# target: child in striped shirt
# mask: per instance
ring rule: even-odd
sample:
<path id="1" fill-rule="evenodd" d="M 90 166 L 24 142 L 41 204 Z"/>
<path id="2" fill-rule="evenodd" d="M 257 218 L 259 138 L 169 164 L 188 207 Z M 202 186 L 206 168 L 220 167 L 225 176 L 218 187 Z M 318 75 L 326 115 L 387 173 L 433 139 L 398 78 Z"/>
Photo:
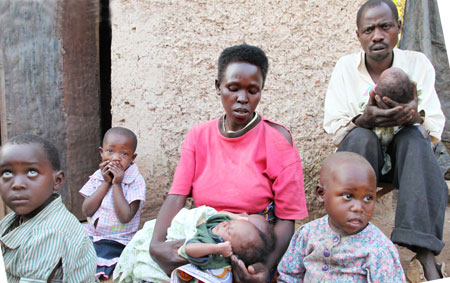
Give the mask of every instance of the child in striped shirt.
<path id="1" fill-rule="evenodd" d="M 62 202 L 61 196 L 55 193 L 62 187 L 64 180 L 64 172 L 60 170 L 60 163 L 57 150 L 51 143 L 37 136 L 26 135 L 14 137 L 2 146 L 0 153 L 0 193 L 5 204 L 13 211 L 0 221 L 0 240 L 8 282 L 94 282 L 95 278 L 96 255 L 92 244 L 78 220 L 66 208 Z"/>
<path id="2" fill-rule="evenodd" d="M 99 149 L 102 160 L 97 170 L 79 192 L 85 197 L 82 207 L 83 214 L 91 219 L 86 227 L 88 235 L 92 238 L 97 255 L 97 277 L 107 279 L 111 276 L 123 250 L 137 231 L 140 219 L 140 212 L 145 202 L 145 181 L 139 172 L 134 160 L 136 157 L 137 137 L 131 130 L 121 127 L 113 127 L 106 132 L 103 141 L 103 145 Z"/>

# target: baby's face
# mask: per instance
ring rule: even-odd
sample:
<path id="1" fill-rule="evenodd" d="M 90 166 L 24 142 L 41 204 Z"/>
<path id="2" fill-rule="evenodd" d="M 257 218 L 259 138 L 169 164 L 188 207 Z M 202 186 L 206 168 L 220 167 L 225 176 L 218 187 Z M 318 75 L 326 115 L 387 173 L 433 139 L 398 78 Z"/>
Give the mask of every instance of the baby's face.
<path id="1" fill-rule="evenodd" d="M 329 180 L 327 184 L 323 184 L 325 188 L 324 189 L 323 201 L 328 214 L 330 227 L 336 232 L 342 235 L 351 235 L 359 232 L 365 228 L 372 217 L 375 204 L 376 192 L 376 181 L 373 173 L 358 164 L 345 163 L 332 173 L 333 175 Z"/>
<path id="2" fill-rule="evenodd" d="M 99 148 L 102 159 L 102 161 L 108 161 L 120 164 L 123 170 L 126 170 L 130 164 L 135 160 L 136 154 L 134 153 L 133 144 L 131 138 L 124 135 L 114 133 L 110 133 L 105 140 L 102 147 Z"/>
<path id="3" fill-rule="evenodd" d="M 248 243 L 255 243 L 261 241 L 259 235 L 257 228 L 253 224 L 246 220 L 233 220 L 222 222 L 212 229 L 213 233 L 222 237 L 226 241 L 230 241 L 233 251 L 240 250 L 246 247 L 248 247 Z"/>

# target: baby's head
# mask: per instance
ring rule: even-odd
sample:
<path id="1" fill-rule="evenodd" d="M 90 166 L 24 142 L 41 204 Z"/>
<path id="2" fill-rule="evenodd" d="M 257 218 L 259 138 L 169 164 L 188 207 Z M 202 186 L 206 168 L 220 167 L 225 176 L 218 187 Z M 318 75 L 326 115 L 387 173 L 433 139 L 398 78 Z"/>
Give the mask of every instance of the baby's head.
<path id="1" fill-rule="evenodd" d="M 379 80 L 375 89 L 375 93 L 381 98 L 385 96 L 391 99 L 396 102 L 404 104 L 408 103 L 414 99 L 414 85 L 411 81 L 406 73 L 402 69 L 395 67 L 391 67 L 382 72 L 380 76 Z"/>
<path id="2" fill-rule="evenodd" d="M 323 163 L 320 174 L 320 183 L 316 190 L 316 194 L 319 200 L 324 203 L 325 208 L 328 214 L 330 227 L 337 233 L 341 235 L 350 235 L 358 233 L 365 228 L 372 217 L 375 204 L 376 192 L 376 178 L 375 173 L 368 161 L 358 154 L 349 152 L 337 152 L 328 157 Z"/>
<path id="3" fill-rule="evenodd" d="M 3 200 L 8 207 L 17 214 L 24 216 L 25 220 L 30 219 L 40 211 L 50 202 L 53 192 L 60 189 L 64 182 L 64 173 L 60 169 L 60 162 L 58 152 L 54 145 L 39 136 L 29 135 L 24 135 L 12 138 L 3 145 L 0 152 L 0 168 L 1 172 L 0 183 L 0 192 Z"/>
<path id="4" fill-rule="evenodd" d="M 137 147 L 137 138 L 135 134 L 130 130 L 126 128 L 120 127 L 113 127 L 106 132 L 103 139 L 103 146 L 98 148 L 103 161 L 107 161 L 119 163 L 123 168 L 125 171 L 132 162 L 133 162 L 137 155 L 135 151 Z"/>
<path id="5" fill-rule="evenodd" d="M 250 215 L 248 220 L 235 220 L 225 221 L 217 225 L 213 230 L 214 233 L 222 237 L 225 241 L 229 241 L 231 244 L 233 253 L 248 266 L 258 262 L 264 262 L 269 254 L 274 250 L 275 244 L 275 234 L 273 229 L 261 215 Z M 262 224 L 253 224 L 255 220 Z M 256 218 L 263 218 L 261 222 Z"/>

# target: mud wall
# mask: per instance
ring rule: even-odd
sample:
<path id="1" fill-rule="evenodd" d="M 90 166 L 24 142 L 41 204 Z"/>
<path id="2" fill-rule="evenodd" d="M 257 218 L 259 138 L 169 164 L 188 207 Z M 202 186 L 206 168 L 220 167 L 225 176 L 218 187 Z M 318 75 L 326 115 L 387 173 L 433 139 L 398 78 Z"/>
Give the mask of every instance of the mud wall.
<path id="1" fill-rule="evenodd" d="M 245 42 L 262 48 L 268 56 L 270 65 L 262 100 L 257 110 L 266 117 L 283 124 L 290 129 L 303 161 L 305 182 L 310 214 L 316 218 L 321 212 L 320 207 L 315 201 L 314 192 L 321 161 L 334 149 L 329 138 L 322 129 L 323 104 L 327 86 L 333 67 L 340 56 L 360 50 L 356 36 L 356 11 L 363 1 L 331 1 L 320 0 L 298 1 L 237 1 L 233 0 L 219 1 L 194 0 L 188 1 L 171 1 L 115 0 L 111 2 L 112 24 L 112 124 L 124 126 L 135 131 L 139 139 L 137 163 L 148 184 L 147 202 L 144 218 L 154 218 L 172 181 L 173 174 L 179 159 L 181 146 L 188 129 L 197 123 L 215 118 L 223 114 L 219 97 L 215 93 L 216 61 L 223 48 Z"/>

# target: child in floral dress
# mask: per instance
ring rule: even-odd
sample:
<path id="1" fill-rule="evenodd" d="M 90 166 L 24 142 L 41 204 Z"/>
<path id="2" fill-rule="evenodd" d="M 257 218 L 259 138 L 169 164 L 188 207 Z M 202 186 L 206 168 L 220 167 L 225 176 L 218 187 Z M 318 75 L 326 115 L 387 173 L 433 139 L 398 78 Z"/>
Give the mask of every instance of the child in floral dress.
<path id="1" fill-rule="evenodd" d="M 278 282 L 405 282 L 405 276 L 401 265 L 396 247 L 379 229 L 369 222 L 372 216 L 375 204 L 376 192 L 376 177 L 371 165 L 360 155 L 348 152 L 338 152 L 327 158 L 323 163 L 320 175 L 320 183 L 315 191 L 319 201 L 323 202 L 328 215 L 306 224 L 298 229 L 292 239 L 289 247 L 278 266 L 279 275 Z"/>

